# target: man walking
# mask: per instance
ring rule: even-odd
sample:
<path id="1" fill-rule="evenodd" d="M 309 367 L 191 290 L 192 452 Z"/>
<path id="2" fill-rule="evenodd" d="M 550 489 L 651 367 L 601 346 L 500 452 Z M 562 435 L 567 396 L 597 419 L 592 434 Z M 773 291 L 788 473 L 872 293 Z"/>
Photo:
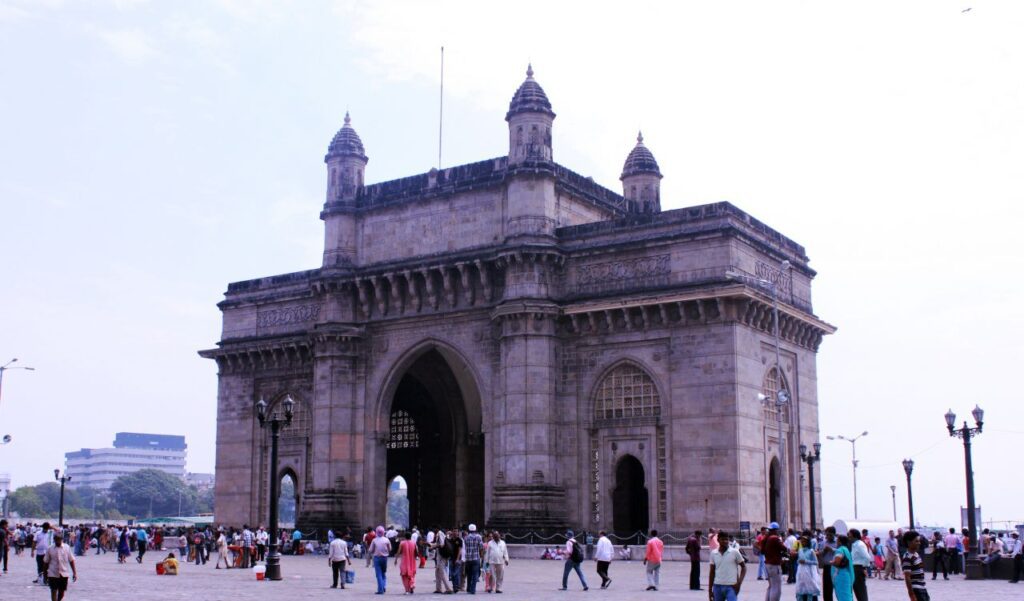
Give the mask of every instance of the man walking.
<path id="1" fill-rule="evenodd" d="M 446 573 L 451 554 L 451 550 L 447 545 L 447 538 L 439 526 L 427 534 L 428 552 L 435 562 L 435 593 L 451 594 L 451 587 Z"/>
<path id="2" fill-rule="evenodd" d="M 243 525 L 242 540 L 242 553 L 241 568 L 244 569 L 251 567 L 252 561 L 252 549 L 254 541 L 254 537 L 252 532 L 247 524 Z"/>
<path id="3" fill-rule="evenodd" d="M 492 572 L 493 584 L 494 593 L 502 593 L 504 570 L 509 564 L 509 557 L 506 543 L 501 538 L 500 532 L 496 530 L 491 533 L 491 540 L 486 548 L 484 562 L 490 566 Z"/>
<path id="4" fill-rule="evenodd" d="M 699 529 L 687 539 L 685 549 L 690 561 L 690 571 L 689 590 L 701 590 L 700 581 L 700 554 L 701 546 L 700 544 L 702 533 Z"/>
<path id="5" fill-rule="evenodd" d="M 594 557 L 597 563 L 597 572 L 602 581 L 601 588 L 604 589 L 608 587 L 612 580 L 608 574 L 609 567 L 613 557 L 614 551 L 613 545 L 604 530 L 599 531 L 599 538 L 596 545 Z"/>
<path id="6" fill-rule="evenodd" d="M 64 597 L 67 589 L 69 576 L 76 581 L 77 575 L 74 558 L 69 547 L 63 545 L 63 534 L 59 529 L 53 533 L 53 546 L 49 547 L 44 556 L 44 563 L 51 592 L 51 601 L 61 601 Z"/>
<path id="7" fill-rule="evenodd" d="M 135 538 L 138 551 L 137 562 L 141 564 L 147 547 L 148 536 L 144 528 L 140 527 L 137 529 Z"/>
<path id="8" fill-rule="evenodd" d="M 583 573 L 580 567 L 584 557 L 581 545 L 577 542 L 573 530 L 566 531 L 566 546 L 565 550 L 566 554 L 562 580 L 562 586 L 560 590 L 564 591 L 567 590 L 567 584 L 570 571 L 575 571 L 581 582 L 584 591 L 589 590 Z"/>
<path id="9" fill-rule="evenodd" d="M 711 551 L 709 579 L 709 600 L 714 601 L 737 601 L 741 585 L 746 573 L 745 561 L 738 549 L 730 547 L 731 536 L 727 532 L 721 531 L 718 535 L 719 548 Z"/>
<path id="10" fill-rule="evenodd" d="M 902 568 L 909 601 L 930 601 L 926 587 L 924 566 L 923 561 L 918 552 L 922 539 L 916 531 L 911 530 L 903 535 L 903 541 L 908 551 L 902 556 Z"/>
<path id="11" fill-rule="evenodd" d="M 887 538 L 884 544 L 884 580 L 897 579 L 897 566 L 900 562 L 899 549 L 899 544 L 896 538 L 894 531 L 890 530 Z"/>
<path id="12" fill-rule="evenodd" d="M 848 535 L 851 541 L 851 550 L 854 575 L 853 591 L 857 601 L 868 601 L 868 595 L 866 581 L 869 568 L 873 565 L 873 557 L 867 546 L 863 540 L 861 532 L 857 529 L 851 529 Z"/>
<path id="13" fill-rule="evenodd" d="M 33 538 L 37 567 L 37 579 L 33 582 L 45 585 L 47 582 L 47 572 L 45 562 L 45 556 L 49 547 L 50 533 L 49 535 L 50 526 L 48 522 L 44 522 L 40 530 L 36 532 Z"/>
<path id="14" fill-rule="evenodd" d="M 660 583 L 660 569 L 662 561 L 664 547 L 664 543 L 659 539 L 657 530 L 650 530 L 650 537 L 647 542 L 645 551 L 644 562 L 648 584 L 647 591 L 657 591 Z"/>
<path id="15" fill-rule="evenodd" d="M 817 553 L 819 560 L 819 565 L 824 566 L 822 570 L 822 585 L 823 601 L 833 601 L 833 595 L 834 591 L 831 567 L 837 547 L 836 532 L 834 526 L 830 526 L 825 529 L 824 538 L 820 544 Z"/>
<path id="16" fill-rule="evenodd" d="M 961 544 L 960 538 L 956 533 L 955 528 L 949 528 L 948 534 L 944 538 L 944 545 L 946 550 L 947 562 L 947 568 L 954 574 L 960 574 L 960 557 L 959 548 Z"/>
<path id="17" fill-rule="evenodd" d="M 332 570 L 332 583 L 331 588 L 339 588 L 339 575 L 340 577 L 340 588 L 345 589 L 345 581 L 346 565 L 349 560 L 348 545 L 346 540 L 341 537 L 334 537 L 329 545 L 328 558 L 328 562 Z"/>
<path id="18" fill-rule="evenodd" d="M 765 598 L 766 601 L 780 601 L 782 588 L 781 569 L 782 560 L 787 551 L 778 534 L 779 526 L 778 522 L 772 522 L 768 528 L 768 535 L 762 544 L 762 553 L 764 554 L 768 581 L 768 587 Z"/>
<path id="19" fill-rule="evenodd" d="M 466 577 L 466 592 L 470 594 L 475 594 L 477 582 L 480 576 L 480 569 L 483 543 L 482 538 L 477 532 L 477 528 L 475 524 L 469 524 L 468 528 L 469 532 L 465 539 L 465 551 L 466 559 L 465 563 Z"/>

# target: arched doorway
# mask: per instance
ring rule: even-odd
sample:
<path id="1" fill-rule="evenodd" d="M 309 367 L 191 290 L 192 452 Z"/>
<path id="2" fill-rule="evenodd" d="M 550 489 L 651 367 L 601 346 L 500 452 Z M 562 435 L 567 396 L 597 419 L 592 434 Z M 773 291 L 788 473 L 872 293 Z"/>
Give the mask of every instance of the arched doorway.
<path id="1" fill-rule="evenodd" d="M 643 466 L 637 458 L 631 455 L 625 455 L 618 461 L 615 471 L 615 487 L 613 493 L 613 528 L 617 536 L 629 536 L 639 532 L 645 533 L 649 530 L 648 493 L 645 483 L 645 474 Z"/>
<path id="2" fill-rule="evenodd" d="M 781 470 L 778 458 L 773 458 L 770 464 L 769 471 L 769 489 L 768 493 L 769 509 L 769 515 L 768 517 L 770 522 L 775 522 L 779 521 L 779 511 L 781 503 L 780 492 Z"/>
<path id="3" fill-rule="evenodd" d="M 279 524 L 283 527 L 293 527 L 295 522 L 298 511 L 298 504 L 297 481 L 294 473 L 290 470 L 286 470 L 280 474 L 278 505 L 278 518 Z"/>
<path id="4" fill-rule="evenodd" d="M 408 486 L 406 480 L 400 475 L 394 478 L 389 482 L 388 491 L 386 517 L 386 524 L 393 525 L 400 529 L 408 528 L 411 525 L 409 519 L 409 507 Z"/>
<path id="5" fill-rule="evenodd" d="M 477 390 L 466 391 L 466 372 L 457 375 L 449 361 L 438 348 L 431 348 L 416 357 L 400 377 L 391 399 L 388 417 L 388 433 L 385 443 L 385 482 L 389 484 L 399 475 L 405 480 L 408 503 L 408 526 L 417 526 L 422 529 L 436 525 L 453 525 L 473 521 L 484 522 L 484 448 L 482 442 L 479 408 L 471 405 L 480 401 Z M 382 494 L 381 505 L 386 504 L 386 496 Z"/>

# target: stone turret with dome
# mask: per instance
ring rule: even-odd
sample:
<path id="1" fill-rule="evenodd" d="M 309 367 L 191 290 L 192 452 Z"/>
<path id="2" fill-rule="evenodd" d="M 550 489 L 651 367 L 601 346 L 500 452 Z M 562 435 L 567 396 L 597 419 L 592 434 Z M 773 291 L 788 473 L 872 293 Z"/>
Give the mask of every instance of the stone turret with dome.
<path id="1" fill-rule="evenodd" d="M 555 117 L 550 101 L 541 86 L 535 81 L 531 63 L 526 71 L 526 79 L 518 88 L 511 101 L 505 118 L 509 125 L 510 144 L 509 159 L 510 165 L 527 161 L 552 161 L 552 124 Z"/>
<path id="2" fill-rule="evenodd" d="M 623 185 L 623 195 L 641 212 L 660 212 L 660 181 L 663 177 L 653 153 L 645 146 L 642 132 L 638 132 L 637 143 L 626 158 L 620 178 Z"/>
<path id="3" fill-rule="evenodd" d="M 362 141 L 351 125 L 350 114 L 346 112 L 343 125 L 333 138 L 324 159 L 328 170 L 327 201 L 354 200 L 358 191 L 363 185 L 365 167 L 368 161 Z"/>

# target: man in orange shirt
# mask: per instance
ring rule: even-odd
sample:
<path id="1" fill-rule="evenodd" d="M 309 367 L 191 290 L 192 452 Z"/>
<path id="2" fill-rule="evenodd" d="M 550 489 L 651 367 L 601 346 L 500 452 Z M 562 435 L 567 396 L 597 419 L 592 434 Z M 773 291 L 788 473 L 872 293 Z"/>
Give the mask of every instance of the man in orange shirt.
<path id="1" fill-rule="evenodd" d="M 643 564 L 646 566 L 646 575 L 648 584 L 647 591 L 654 591 L 658 590 L 661 563 L 663 555 L 664 543 L 659 539 L 657 530 L 650 530 L 650 537 L 647 542 Z"/>

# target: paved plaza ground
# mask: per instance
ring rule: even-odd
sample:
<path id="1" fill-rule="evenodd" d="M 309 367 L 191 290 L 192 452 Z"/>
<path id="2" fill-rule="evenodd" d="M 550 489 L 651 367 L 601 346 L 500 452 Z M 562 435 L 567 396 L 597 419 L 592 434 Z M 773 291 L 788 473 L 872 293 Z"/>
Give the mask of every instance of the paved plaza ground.
<path id="1" fill-rule="evenodd" d="M 355 584 L 344 590 L 330 590 L 330 570 L 323 556 L 282 557 L 284 580 L 279 582 L 257 582 L 250 570 L 215 570 L 212 561 L 204 566 L 184 565 L 178 577 L 155 575 L 154 563 L 165 554 L 150 551 L 141 566 L 132 559 L 129 564 L 119 565 L 114 554 L 90 555 L 78 558 L 79 581 L 71 585 L 68 598 L 77 601 L 105 601 L 127 599 L 134 601 L 259 599 L 295 601 L 348 598 L 371 598 L 375 590 L 372 569 L 357 561 Z M 687 590 L 689 564 L 672 561 L 663 565 L 660 592 L 645 592 L 644 568 L 639 561 L 612 563 L 613 585 L 607 590 L 600 590 L 593 560 L 584 562 L 583 567 L 591 589 L 584 594 L 574 574 L 567 592 L 558 591 L 563 565 L 561 561 L 515 560 L 507 570 L 503 599 L 538 601 L 576 599 L 601 599 L 607 601 L 623 601 L 644 598 L 707 600 L 707 591 L 695 592 Z M 1013 585 L 1003 581 L 965 581 L 959 576 L 947 582 L 928 580 L 932 600 L 968 601 L 972 600 L 1007 601 L 1024 599 L 1024 584 Z M 0 576 L 0 600 L 50 599 L 48 589 L 31 583 L 34 578 L 34 560 L 27 555 L 10 557 L 10 572 Z M 906 597 L 903 583 L 871 580 L 869 584 L 870 601 L 904 601 Z M 745 585 L 740 600 L 763 601 L 766 584 L 751 578 Z M 433 597 L 433 569 L 418 572 L 417 593 Z M 389 566 L 388 595 L 401 595 L 403 591 L 396 567 Z M 793 585 L 784 585 L 782 601 L 792 601 L 795 597 Z M 477 594 L 486 596 L 481 582 Z M 706 577 L 706 566 L 702 566 L 702 576 Z"/>

